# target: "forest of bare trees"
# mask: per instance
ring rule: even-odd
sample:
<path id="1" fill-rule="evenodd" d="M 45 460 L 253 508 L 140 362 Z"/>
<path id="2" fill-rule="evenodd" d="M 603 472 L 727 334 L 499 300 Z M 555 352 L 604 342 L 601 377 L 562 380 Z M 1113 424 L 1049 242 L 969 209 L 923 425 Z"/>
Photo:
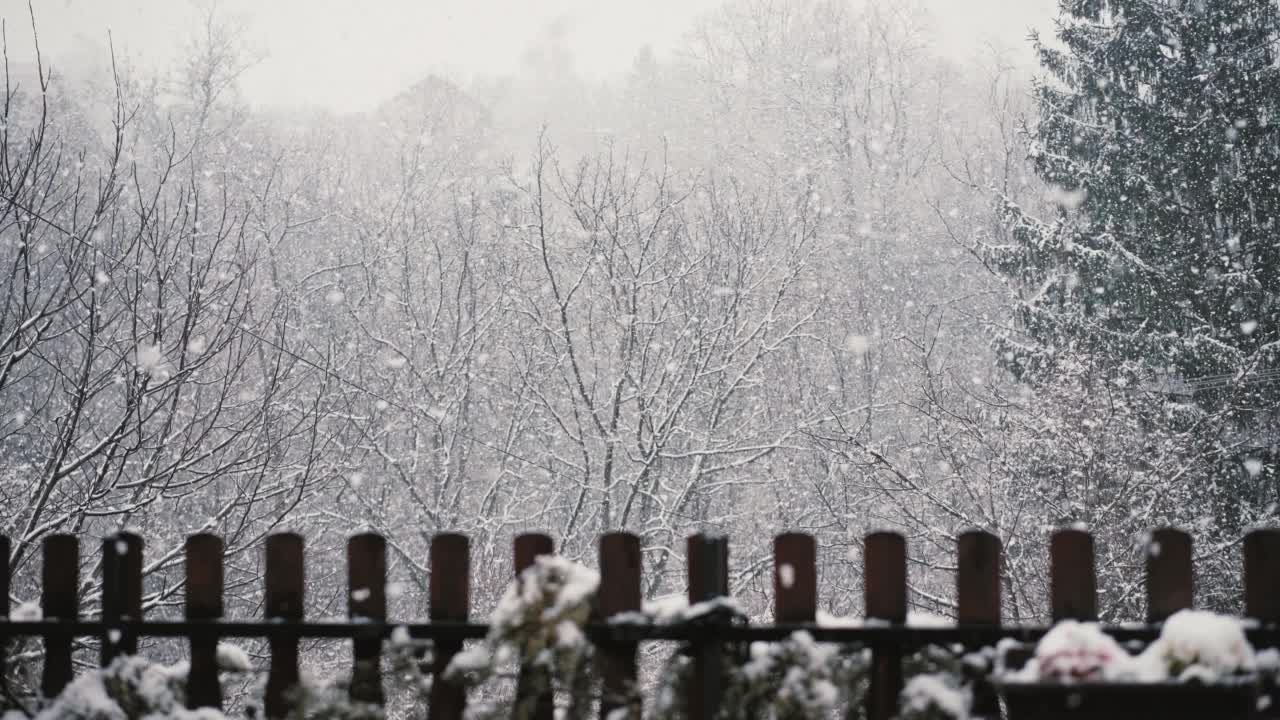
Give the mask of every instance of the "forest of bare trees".
<path id="1" fill-rule="evenodd" d="M 1202 603 L 1235 609 L 1239 529 L 1275 514 L 1266 488 L 1224 497 L 1214 483 L 1221 461 L 1198 452 L 1212 423 L 1154 425 L 1150 417 L 1197 410 L 1099 379 L 1087 357 L 1067 358 L 1052 383 L 1025 384 L 1003 367 L 992 340 L 1014 329 L 1016 302 L 1034 291 L 995 271 L 992 251 L 1014 241 L 1009 206 L 1050 223 L 1078 201 L 1036 176 L 1026 137 L 1036 112 L 1028 60 L 993 50 L 964 63 L 934 53 L 929 15 L 914 3 L 741 0 L 701 18 L 671 58 L 642 51 L 626 76 L 605 82 L 580 77 L 549 48 L 521 75 L 464 86 L 433 75 L 368 113 L 261 112 L 241 99 L 236 80 L 254 61 L 223 16 L 208 14 L 182 68 L 157 76 L 105 60 L 99 78 L 65 75 L 41 57 L 8 57 L 0 132 L 0 470 L 1 532 L 13 538 L 14 602 L 33 600 L 40 538 L 61 531 L 96 537 L 129 527 L 147 538 L 146 603 L 153 613 L 177 612 L 182 538 L 201 529 L 225 536 L 230 607 L 260 613 L 260 538 L 282 528 L 306 535 L 314 579 L 338 572 L 343 538 L 363 528 L 388 537 L 393 615 L 423 614 L 429 538 L 444 529 L 471 535 L 477 612 L 490 608 L 510 576 L 510 538 L 525 530 L 548 531 L 568 558 L 592 558 L 598 534 L 624 528 L 642 537 L 647 598 L 682 592 L 684 535 L 699 531 L 733 536 L 731 587 L 753 613 L 766 611 L 772 534 L 791 528 L 819 536 L 820 598 L 831 613 L 858 613 L 863 533 L 896 528 L 910 539 L 912 604 L 943 616 L 954 612 L 950 554 L 959 531 L 984 528 L 1004 541 L 1006 617 L 1037 620 L 1045 607 L 1047 531 L 1080 522 L 1098 533 L 1101 612 L 1111 620 L 1139 615 L 1145 528 L 1171 523 L 1197 530 Z M 317 580 L 314 616 L 342 614 L 346 598 Z M 8 20 L 7 33 L 41 31 L 38 13 Z M 90 609 L 97 587 L 81 589 Z"/>

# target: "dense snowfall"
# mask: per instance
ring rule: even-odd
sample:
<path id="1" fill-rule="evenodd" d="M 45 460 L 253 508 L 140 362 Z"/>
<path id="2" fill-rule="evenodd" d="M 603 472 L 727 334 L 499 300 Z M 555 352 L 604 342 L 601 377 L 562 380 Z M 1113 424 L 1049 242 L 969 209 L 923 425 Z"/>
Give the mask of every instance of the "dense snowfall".
<path id="1" fill-rule="evenodd" d="M 111 49 L 89 67 L 66 73 L 47 56 L 7 54 L 0 135 L 0 503 L 0 533 L 10 538 L 13 619 L 38 619 L 40 541 L 54 532 L 82 536 L 82 612 L 100 610 L 94 542 L 124 527 L 146 538 L 145 601 L 149 617 L 177 616 L 182 604 L 182 540 L 194 531 L 224 537 L 228 616 L 261 615 L 263 537 L 287 529 L 306 537 L 308 617 L 343 613 L 342 546 L 359 529 L 387 537 L 390 617 L 424 616 L 429 538 L 448 530 L 470 536 L 473 613 L 493 616 L 495 636 L 460 656 L 454 671 L 481 685 L 533 650 L 569 689 L 584 676 L 583 624 L 599 577 L 589 569 L 600 533 L 628 529 L 642 540 L 644 611 L 615 622 L 670 622 L 713 611 L 759 620 L 771 607 L 771 536 L 790 529 L 817 536 L 820 625 L 859 625 L 863 534 L 881 528 L 909 538 L 911 626 L 948 625 L 956 613 L 953 554 L 958 533 L 979 527 L 1002 541 L 1004 617 L 1013 624 L 1045 621 L 1049 531 L 1075 525 L 1095 533 L 1100 619 L 1115 623 L 1143 618 L 1141 567 L 1161 549 L 1148 532 L 1169 525 L 1194 534 L 1197 611 L 1174 616 L 1158 641 L 1134 653 L 1087 624 L 1060 624 L 1010 679 L 1220 680 L 1280 665 L 1239 634 L 1241 534 L 1276 520 L 1280 156 L 1280 9 L 1273 0 L 1061 0 L 1057 18 L 1014 49 L 942 54 L 930 3 L 893 0 L 730 0 L 694 21 L 671 53 L 643 49 L 619 76 L 586 73 L 552 32 L 529 48 L 521 71 L 500 77 L 425 76 L 367 112 L 262 109 L 246 101 L 239 84 L 256 60 L 230 16 L 206 4 L 181 64 L 153 69 Z M 6 670 L 27 717 L 117 717 L 99 707 L 111 688 L 134 687 L 156 713 L 179 712 L 180 646 L 157 640 L 149 654 L 82 677 L 52 706 L 34 701 L 38 642 L 15 646 Z M 741 669 L 743 703 L 767 688 L 804 712 L 849 700 L 861 657 L 801 635 L 754 649 Z M 730 594 L 714 608 L 685 607 L 683 538 L 697 531 L 730 536 Z M 904 701 L 923 716 L 963 717 L 972 698 L 953 673 L 931 666 L 908 681 Z M 559 556 L 536 564 L 536 581 L 511 585 L 510 538 L 530 529 L 553 535 Z M 263 647 L 220 647 L 233 706 L 254 697 Z M 350 663 L 344 646 L 316 642 L 303 662 L 320 687 Z M 6 35 L 50 33 L 36 4 L 5 16 Z M 647 683 L 680 675 L 655 648 L 643 658 Z"/>

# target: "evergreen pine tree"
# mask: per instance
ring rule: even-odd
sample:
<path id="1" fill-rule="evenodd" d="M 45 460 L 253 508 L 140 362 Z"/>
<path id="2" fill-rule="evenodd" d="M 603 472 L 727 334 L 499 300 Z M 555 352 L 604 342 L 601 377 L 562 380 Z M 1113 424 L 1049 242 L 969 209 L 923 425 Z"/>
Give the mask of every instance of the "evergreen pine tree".
<path id="1" fill-rule="evenodd" d="M 1003 205 L 1010 242 L 984 248 L 988 264 L 1022 291 L 1015 330 L 998 341 L 1001 358 L 1019 377 L 1034 384 L 1061 373 L 1064 361 L 1087 364 L 1092 375 L 1117 385 L 1177 387 L 1194 392 L 1197 409 L 1222 419 L 1234 434 L 1270 425 L 1261 416 L 1280 396 L 1280 226 L 1280 70 L 1276 66 L 1280 9 L 1275 0 L 1061 0 L 1057 35 L 1061 48 L 1036 43 L 1046 77 L 1035 86 L 1040 118 L 1030 134 L 1036 172 L 1052 189 L 1061 212 L 1053 220 L 1035 219 L 1010 202 Z M 1221 433 L 1215 440 L 1225 448 L 1233 441 Z"/>

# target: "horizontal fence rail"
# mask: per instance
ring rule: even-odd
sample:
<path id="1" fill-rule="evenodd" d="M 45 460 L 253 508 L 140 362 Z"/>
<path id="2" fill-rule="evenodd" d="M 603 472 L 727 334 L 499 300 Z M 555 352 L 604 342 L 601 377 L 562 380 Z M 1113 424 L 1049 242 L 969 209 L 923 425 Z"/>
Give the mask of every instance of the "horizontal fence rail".
<path id="1" fill-rule="evenodd" d="M 299 683 L 299 640 L 324 638 L 352 640 L 351 699 L 367 703 L 384 703 L 381 663 L 384 642 L 394 636 L 431 641 L 433 674 L 428 716 L 434 720 L 461 719 L 467 700 L 465 689 L 442 676 L 465 642 L 486 637 L 489 625 L 470 621 L 470 562 L 468 537 L 450 533 L 435 535 L 429 548 L 429 622 L 396 622 L 386 618 L 386 540 L 375 534 L 354 535 L 347 544 L 348 621 L 306 621 L 303 538 L 288 532 L 266 538 L 263 619 L 254 621 L 224 619 L 223 541 L 210 533 L 191 536 L 185 545 L 186 589 L 184 620 L 145 620 L 142 607 L 143 540 L 125 532 L 103 540 L 101 618 L 80 618 L 80 540 L 67 534 L 44 538 L 40 620 L 0 621 L 0 640 L 34 636 L 43 640 L 42 695 L 54 698 L 74 679 L 72 657 L 75 638 L 100 638 L 100 662 L 104 667 L 120 655 L 136 654 L 140 637 L 189 639 L 191 658 L 186 699 L 191 708 L 222 706 L 216 654 L 218 638 L 262 638 L 271 651 L 262 709 L 270 719 L 288 715 L 290 691 Z M 783 640 L 802 630 L 820 642 L 855 644 L 871 649 L 866 710 L 868 720 L 886 720 L 898 716 L 905 655 L 931 645 L 990 647 L 1005 639 L 1034 643 L 1050 629 L 1046 626 L 1007 626 L 1001 622 L 1001 546 L 998 537 L 972 530 L 957 540 L 956 623 L 946 627 L 908 626 L 907 544 L 901 535 L 877 531 L 864 538 L 865 623 L 851 628 L 817 624 L 817 546 L 813 537 L 795 532 L 777 536 L 774 543 L 774 623 L 766 625 L 735 624 L 716 616 L 675 624 L 632 623 L 642 605 L 640 540 L 627 532 L 601 536 L 596 614 L 583 630 L 596 649 L 594 670 L 600 684 L 600 717 L 635 706 L 639 642 L 674 641 L 688 644 L 693 677 L 685 699 L 687 715 L 695 720 L 710 720 L 719 712 L 724 682 L 721 650 L 726 644 Z M 1152 532 L 1153 551 L 1146 558 L 1147 623 L 1103 627 L 1116 640 L 1149 642 L 1158 635 L 1161 621 L 1194 604 L 1192 538 L 1178 529 Z M 1243 539 L 1246 636 L 1255 647 L 1280 647 L 1280 530 L 1254 530 Z M 1050 537 L 1050 614 L 1053 620 L 1098 620 L 1093 537 L 1080 530 L 1061 530 Z M 728 596 L 728 541 L 696 534 L 686 541 L 688 599 L 691 604 Z M 538 668 L 522 668 L 515 691 L 520 699 L 537 692 L 532 718 L 551 719 L 555 710 L 545 682 L 536 682 Z M 513 564 L 517 574 L 555 550 L 551 537 L 527 533 L 515 539 Z M 974 716 L 999 718 L 999 700 L 990 685 L 980 681 L 974 688 Z M 1264 717 L 1279 717 L 1280 702 L 1269 702 Z M 7 590 L 11 580 L 7 567 L 0 580 Z M 9 540 L 0 536 L 0 550 L 8 551 Z"/>

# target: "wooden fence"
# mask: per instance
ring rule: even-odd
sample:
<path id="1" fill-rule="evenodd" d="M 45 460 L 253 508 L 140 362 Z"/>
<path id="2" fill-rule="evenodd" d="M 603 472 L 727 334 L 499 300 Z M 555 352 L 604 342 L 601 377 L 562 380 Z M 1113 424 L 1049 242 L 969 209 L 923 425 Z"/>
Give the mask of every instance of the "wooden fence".
<path id="1" fill-rule="evenodd" d="M 464 689 L 439 677 L 465 640 L 485 637 L 487 625 L 471 622 L 469 541 L 465 535 L 445 533 L 433 537 L 429 549 L 429 620 L 425 623 L 400 623 L 387 620 L 385 539 L 372 533 L 351 537 L 347 546 L 348 597 L 350 622 L 307 622 L 304 618 L 304 539 L 292 533 L 268 536 L 265 549 L 265 618 L 261 621 L 234 621 L 223 618 L 223 542 L 209 533 L 191 536 L 186 542 L 185 620 L 145 621 L 142 612 L 142 539 L 127 533 L 105 539 L 102 548 L 103 593 L 101 619 L 89 621 L 79 616 L 79 542 L 75 536 L 53 535 L 43 540 L 42 620 L 0 622 L 0 640 L 33 636 L 44 638 L 43 695 L 53 698 L 73 679 L 73 638 L 100 637 L 102 664 L 136 651 L 139 636 L 187 638 L 191 646 L 187 703 L 193 708 L 222 706 L 215 645 L 221 637 L 266 638 L 271 652 L 263 707 L 268 717 L 281 718 L 289 711 L 287 691 L 299 681 L 299 639 L 309 638 L 351 639 L 353 651 L 352 699 L 373 703 L 384 702 L 379 666 L 383 642 L 394 632 L 432 641 L 434 672 L 428 714 L 432 720 L 460 719 L 467 701 Z M 683 641 L 692 649 L 693 678 L 687 698 L 689 716 L 695 720 L 714 718 L 722 693 L 720 650 L 726 643 L 779 640 L 803 629 L 819 641 L 862 644 L 873 653 L 865 715 L 872 720 L 887 720 L 897 715 L 905 654 L 934 643 L 980 649 L 1007 637 L 1030 642 L 1045 634 L 1047 626 L 1001 626 L 1001 542 L 991 534 L 972 530 L 957 538 L 956 625 L 949 627 L 908 627 L 907 551 L 904 536 L 885 531 L 864 538 L 865 617 L 880 621 L 853 627 L 817 626 L 816 542 L 810 535 L 791 533 L 774 538 L 774 622 L 766 626 L 708 622 L 655 625 L 609 624 L 608 616 L 641 610 L 641 547 L 636 535 L 614 532 L 600 537 L 598 611 L 586 633 L 597 649 L 595 669 L 601 683 L 601 718 L 619 706 L 637 679 L 637 644 L 643 641 Z M 1119 640 L 1152 640 L 1162 619 L 1193 604 L 1192 541 L 1184 531 L 1165 529 L 1154 532 L 1146 569 L 1147 623 L 1106 628 Z M 1093 536 L 1075 529 L 1053 533 L 1050 544 L 1050 614 L 1053 619 L 1095 620 L 1098 613 Z M 1242 544 L 1246 616 L 1258 620 L 1246 631 L 1256 647 L 1280 647 L 1280 530 L 1262 530 L 1249 533 Z M 687 540 L 688 599 L 698 603 L 728 594 L 728 545 L 725 539 L 694 535 Z M 525 534 L 514 540 L 514 566 L 517 573 L 554 548 L 546 535 Z M 995 692 L 980 683 L 975 696 L 975 713 L 998 715 Z M 9 617 L 9 575 L 0 576 L 0 617 Z M 549 696 L 539 701 L 538 720 L 553 717 Z M 0 538 L 0 552 L 9 553 L 9 539 Z M 516 692 L 531 692 L 523 682 Z"/>

